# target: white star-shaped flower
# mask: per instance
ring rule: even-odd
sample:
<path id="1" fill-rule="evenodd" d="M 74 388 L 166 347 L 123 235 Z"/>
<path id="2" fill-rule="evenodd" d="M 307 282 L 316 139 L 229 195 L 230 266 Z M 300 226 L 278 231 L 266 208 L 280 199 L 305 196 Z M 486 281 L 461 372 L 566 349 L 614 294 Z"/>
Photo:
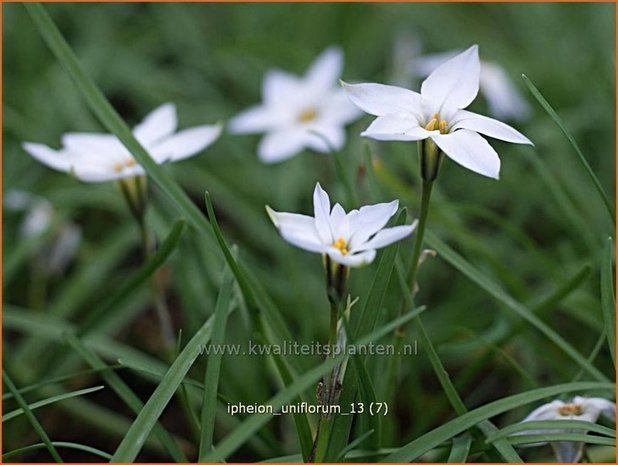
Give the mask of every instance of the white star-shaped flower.
<path id="1" fill-rule="evenodd" d="M 337 203 L 331 208 L 329 196 L 317 182 L 313 195 L 314 217 L 299 214 L 277 212 L 267 207 L 270 218 L 286 241 L 302 249 L 330 256 L 333 261 L 347 267 L 358 267 L 371 263 L 376 255 L 376 249 L 387 246 L 410 235 L 416 227 L 416 221 L 411 225 L 403 225 L 385 228 L 389 220 L 398 210 L 398 201 L 365 206 L 346 213 L 342 206 Z"/>
<path id="2" fill-rule="evenodd" d="M 596 423 L 601 415 L 615 423 L 616 419 L 616 403 L 600 397 L 587 398 L 576 396 L 569 402 L 555 400 L 539 407 L 532 411 L 522 422 L 554 420 L 578 420 Z M 579 462 L 583 451 L 583 443 L 567 441 L 560 441 L 552 444 L 554 451 L 559 462 Z M 585 432 L 575 429 L 564 430 L 560 429 L 524 430 L 518 434 L 569 433 Z M 542 445 L 546 443 L 536 443 L 532 445 Z"/>
<path id="3" fill-rule="evenodd" d="M 362 114 L 349 101 L 338 85 L 343 65 L 343 53 L 339 47 L 329 47 L 317 58 L 303 77 L 299 77 L 280 70 L 270 70 L 264 78 L 262 93 L 263 103 L 250 108 L 233 118 L 229 124 L 231 132 L 239 134 L 266 133 L 258 147 L 258 156 L 263 162 L 270 163 L 280 162 L 294 156 L 306 148 L 323 153 L 341 149 L 345 142 L 344 126 L 359 118 Z"/>
<path id="4" fill-rule="evenodd" d="M 497 120 L 464 110 L 476 97 L 479 89 L 480 65 L 478 46 L 474 45 L 438 67 L 422 82 L 420 94 L 400 87 L 369 83 L 351 85 L 342 83 L 351 101 L 364 111 L 377 117 L 361 135 L 381 141 L 417 141 L 429 139 L 447 156 L 457 163 L 477 173 L 498 179 L 501 162 L 497 153 L 480 134 L 509 142 L 532 145 L 531 141 L 515 129 Z"/>
<path id="5" fill-rule="evenodd" d="M 73 173 L 78 179 L 87 182 L 100 182 L 144 175 L 145 171 L 137 162 L 116 136 L 110 134 L 92 133 L 68 133 L 62 136 L 63 147 L 58 151 L 40 143 L 25 142 L 22 147 L 35 158 L 49 167 L 60 171 Z M 177 124 L 176 107 L 169 103 L 159 107 L 152 112 L 133 130 L 133 134 L 158 164 L 173 161 L 177 161 L 195 155 L 213 143 L 219 136 L 222 129 L 221 125 L 206 125 L 189 128 L 176 132 Z"/>

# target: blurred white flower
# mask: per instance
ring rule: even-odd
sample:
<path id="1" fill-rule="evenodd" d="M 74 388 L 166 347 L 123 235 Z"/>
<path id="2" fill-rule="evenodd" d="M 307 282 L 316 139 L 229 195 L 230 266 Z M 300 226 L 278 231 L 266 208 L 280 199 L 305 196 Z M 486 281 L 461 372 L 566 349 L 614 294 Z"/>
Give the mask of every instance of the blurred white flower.
<path id="1" fill-rule="evenodd" d="M 499 119 L 510 119 L 518 121 L 526 120 L 530 115 L 531 111 L 527 102 L 509 78 L 504 68 L 496 63 L 481 60 L 480 77 L 480 92 L 487 101 L 489 113 Z M 425 78 L 439 66 L 461 52 L 459 51 L 452 51 L 442 53 L 420 56 L 409 61 L 409 71 L 418 78 Z"/>
<path id="2" fill-rule="evenodd" d="M 263 102 L 242 112 L 229 122 L 230 131 L 237 134 L 266 133 L 260 142 L 258 149 L 258 156 L 263 162 L 270 163 L 279 162 L 292 157 L 306 148 L 323 153 L 341 149 L 345 142 L 344 126 L 359 118 L 361 114 L 350 102 L 337 84 L 342 72 L 343 62 L 343 53 L 339 47 L 330 47 L 318 56 L 305 75 L 300 77 L 278 70 L 270 70 L 264 78 L 262 92 Z"/>
<path id="3" fill-rule="evenodd" d="M 477 173 L 498 179 L 501 163 L 497 153 L 479 133 L 508 142 L 533 145 L 531 141 L 515 129 L 497 120 L 464 110 L 476 98 L 479 87 L 480 65 L 478 53 L 478 46 L 474 45 L 438 67 L 422 82 L 420 94 L 404 88 L 378 84 L 350 84 L 342 83 L 352 102 L 364 111 L 378 117 L 361 135 L 378 140 L 411 141 L 430 140 L 446 155 L 457 163 Z"/>
<path id="4" fill-rule="evenodd" d="M 43 144 L 27 142 L 22 147 L 35 158 L 44 164 L 59 171 L 72 173 L 79 179 L 86 182 L 95 182 L 116 180 L 124 178 L 144 175 L 145 171 L 137 162 L 116 136 L 110 134 L 90 133 L 67 133 L 62 138 L 63 147 L 59 150 L 55 150 Z M 222 129 L 221 125 L 207 125 L 194 127 L 176 132 L 177 124 L 176 107 L 168 102 L 154 110 L 133 130 L 133 134 L 158 164 L 180 160 L 196 154 L 210 145 L 218 138 Z"/>
<path id="5" fill-rule="evenodd" d="M 615 423 L 616 419 L 616 404 L 610 400 L 596 397 L 588 398 L 577 396 L 567 403 L 559 400 L 555 400 L 539 407 L 532 411 L 522 422 L 554 420 L 578 420 L 596 423 L 600 416 L 604 417 Z M 558 441 L 552 444 L 558 462 L 578 462 L 582 457 L 584 443 L 568 441 Z M 571 429 L 567 430 L 561 429 L 533 429 L 520 432 L 516 434 L 575 433 L 585 433 L 585 430 Z M 546 443 L 536 443 L 532 445 L 542 445 Z"/>
<path id="6" fill-rule="evenodd" d="M 38 236 L 42 234 L 49 229 L 54 218 L 55 212 L 51 203 L 44 199 L 38 199 L 31 204 L 27 209 L 27 213 L 20 227 L 20 233 L 26 238 L 30 238 Z"/>
<path id="7" fill-rule="evenodd" d="M 19 227 L 19 233 L 26 240 L 38 237 L 55 227 L 50 238 L 43 243 L 36 259 L 37 265 L 47 274 L 59 274 L 68 266 L 73 259 L 81 243 L 82 233 L 81 228 L 70 221 L 60 221 L 54 208 L 50 202 L 45 199 L 24 191 L 16 190 L 10 190 L 4 200 L 4 205 L 7 209 L 15 211 L 24 211 L 25 215 Z"/>
<path id="8" fill-rule="evenodd" d="M 346 213 L 341 205 L 337 203 L 331 208 L 329 196 L 317 182 L 313 195 L 314 217 L 298 214 L 277 212 L 267 207 L 268 214 L 284 239 L 288 242 L 302 249 L 327 255 L 335 262 L 347 267 L 357 267 L 371 263 L 376 255 L 376 249 L 384 247 L 404 238 L 412 233 L 416 226 L 416 221 L 411 225 L 404 225 L 385 228 L 388 221 L 397 211 L 398 201 L 365 206 Z"/>

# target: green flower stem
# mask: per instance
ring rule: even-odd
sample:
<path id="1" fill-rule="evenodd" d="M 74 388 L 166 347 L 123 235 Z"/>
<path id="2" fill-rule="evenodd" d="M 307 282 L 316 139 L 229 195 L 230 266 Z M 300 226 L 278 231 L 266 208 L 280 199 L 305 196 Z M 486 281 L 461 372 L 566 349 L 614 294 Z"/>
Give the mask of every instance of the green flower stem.
<path id="1" fill-rule="evenodd" d="M 336 358 L 338 320 L 347 282 L 348 270 L 339 264 L 333 263 L 330 257 L 326 256 L 325 261 L 327 294 L 330 304 L 330 325 L 328 342 L 329 348 L 328 358 Z M 319 418 L 313 446 L 307 462 L 324 462 L 335 418 L 322 415 Z M 338 367 L 336 366 L 323 378 L 322 391 L 318 393 L 318 402 L 329 405 L 338 402 Z"/>
<path id="2" fill-rule="evenodd" d="M 416 237 L 411 261 L 403 280 L 401 278 L 402 267 L 396 267 L 404 293 L 404 302 L 400 309 L 400 315 L 405 309 L 409 311 L 413 310 L 417 275 L 419 266 L 419 261 L 422 249 L 428 216 L 431 193 L 433 185 L 433 181 L 422 180 L 421 204 L 418 225 L 416 231 Z M 464 414 L 467 410 L 461 399 L 457 393 L 450 379 L 439 358 L 420 317 L 416 317 L 413 321 L 420 340 L 421 345 L 427 354 L 439 380 L 451 404 L 458 415 Z M 402 345 L 405 334 L 401 325 L 395 333 L 395 355 Z M 396 377 L 401 359 L 397 356 L 392 376 Z"/>
<path id="3" fill-rule="evenodd" d="M 122 192 L 129 209 L 136 220 L 140 231 L 142 245 L 143 259 L 145 263 L 155 251 L 155 242 L 153 237 L 146 224 L 145 215 L 148 199 L 147 177 L 143 176 L 137 176 L 119 180 L 118 184 Z M 175 346 L 175 336 L 169 310 L 166 303 L 165 294 L 164 290 L 158 277 L 159 273 L 155 272 L 151 278 L 152 298 L 153 302 L 158 318 L 164 345 L 164 352 L 166 360 L 171 364 L 174 358 L 173 354 L 173 350 Z"/>
<path id="4" fill-rule="evenodd" d="M 329 335 L 330 357 L 334 356 L 334 354 L 337 342 L 337 324 L 338 320 L 339 306 L 335 303 L 331 303 L 330 310 L 330 326 Z"/>
<path id="5" fill-rule="evenodd" d="M 161 334 L 164 342 L 164 351 L 169 362 L 174 361 L 170 358 L 175 345 L 175 337 L 169 309 L 166 302 L 165 296 L 165 292 L 162 285 L 159 272 L 155 272 L 152 277 L 151 282 L 153 303 L 158 317 L 161 330 Z M 140 228 L 144 257 L 145 263 L 155 251 L 155 247 L 153 238 L 145 223 L 143 215 L 138 222 Z"/>
<path id="6" fill-rule="evenodd" d="M 414 295 L 415 282 L 417 277 L 420 255 L 421 255 L 429 209 L 429 203 L 433 185 L 433 181 L 428 181 L 422 180 L 421 204 L 418 225 L 416 229 L 416 237 L 411 261 L 408 268 L 407 279 Z"/>
<path id="7" fill-rule="evenodd" d="M 419 261 L 421 255 L 428 215 L 430 198 L 433 185 L 433 181 L 422 180 L 421 195 L 421 203 L 418 223 L 415 234 L 415 241 L 411 260 L 405 275 L 405 281 L 402 285 L 402 289 L 409 287 L 411 295 L 409 299 L 404 298 L 399 310 L 399 316 L 403 315 L 404 312 L 413 310 L 414 306 L 414 298 Z M 394 352 L 395 356 L 390 358 L 387 370 L 387 379 L 391 380 L 387 384 L 387 398 L 391 399 L 395 392 L 396 381 L 398 376 L 401 359 L 398 355 L 401 351 L 405 334 L 403 325 L 395 330 L 394 339 Z M 403 271 L 399 268 L 399 275 Z"/>

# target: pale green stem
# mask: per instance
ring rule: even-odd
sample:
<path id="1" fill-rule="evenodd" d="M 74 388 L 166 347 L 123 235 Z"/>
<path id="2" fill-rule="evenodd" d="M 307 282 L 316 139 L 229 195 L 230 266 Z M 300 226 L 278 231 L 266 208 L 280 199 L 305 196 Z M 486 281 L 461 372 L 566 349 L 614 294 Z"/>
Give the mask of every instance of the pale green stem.
<path id="1" fill-rule="evenodd" d="M 155 272 L 152 277 L 151 282 L 153 303 L 155 307 L 161 330 L 161 334 L 164 344 L 164 351 L 167 359 L 175 346 L 175 336 L 169 310 L 165 297 L 165 293 L 158 278 L 159 273 Z M 143 215 L 138 221 L 142 240 L 143 252 L 145 261 L 151 256 L 154 251 L 154 242 L 145 222 Z M 170 359 L 170 363 L 173 361 Z"/>
<path id="2" fill-rule="evenodd" d="M 347 274 L 347 269 L 338 265 L 334 268 L 328 255 L 325 260 L 327 293 L 330 303 L 330 325 L 328 342 L 329 348 L 329 357 L 334 358 L 337 344 L 337 327 L 341 304 L 346 286 Z M 308 462 L 322 462 L 327 450 L 334 418 L 321 415 L 318 420 L 316 434 L 311 452 L 308 458 Z M 319 401 L 326 402 L 328 406 L 337 399 L 336 391 L 337 389 L 337 376 L 338 370 L 336 366 L 328 375 L 324 377 L 323 390 L 324 394 Z"/>

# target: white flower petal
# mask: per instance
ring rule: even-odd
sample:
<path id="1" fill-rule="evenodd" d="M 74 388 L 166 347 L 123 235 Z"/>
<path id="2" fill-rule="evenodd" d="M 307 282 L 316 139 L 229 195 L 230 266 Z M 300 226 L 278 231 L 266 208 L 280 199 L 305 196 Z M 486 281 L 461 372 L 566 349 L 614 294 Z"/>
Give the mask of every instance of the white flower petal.
<path id="1" fill-rule="evenodd" d="M 133 134 L 142 145 L 149 145 L 156 142 L 161 139 L 170 135 L 176 130 L 177 124 L 177 117 L 175 104 L 167 103 L 160 106 L 146 116 L 142 122 L 133 129 Z"/>
<path id="2" fill-rule="evenodd" d="M 383 141 L 415 141 L 424 139 L 430 136 L 431 132 L 419 126 L 418 120 L 409 115 L 401 114 L 399 115 L 391 115 L 381 116 L 375 119 L 367 129 L 361 133 L 361 136 Z"/>
<path id="3" fill-rule="evenodd" d="M 346 92 L 341 88 L 337 88 L 326 96 L 325 96 L 319 106 L 318 113 L 320 116 L 320 121 L 338 125 L 345 125 L 360 118 L 364 113 L 350 101 Z"/>
<path id="4" fill-rule="evenodd" d="M 329 247 L 326 252 L 332 260 L 342 265 L 349 267 L 360 267 L 371 263 L 375 258 L 376 254 L 376 250 L 369 250 L 355 254 L 351 254 L 343 255 L 340 250 L 333 247 Z"/>
<path id="5" fill-rule="evenodd" d="M 565 405 L 561 400 L 555 400 L 551 402 L 540 406 L 535 409 L 522 420 L 522 422 L 534 421 L 551 420 L 560 419 L 561 417 L 559 413 L 558 414 L 559 409 Z"/>
<path id="6" fill-rule="evenodd" d="M 41 200 L 39 201 L 35 201 L 20 225 L 20 231 L 23 236 L 29 238 L 38 236 L 45 232 L 52 224 L 54 219 L 55 213 L 53 206 L 46 200 Z"/>
<path id="7" fill-rule="evenodd" d="M 475 98 L 479 91 L 480 63 L 477 44 L 473 46 L 441 65 L 430 74 L 421 85 L 421 94 L 423 99 L 431 102 L 436 112 L 454 108 L 459 109 L 467 107 Z"/>
<path id="8" fill-rule="evenodd" d="M 415 115 L 419 115 L 421 111 L 421 96 L 417 93 L 410 90 L 399 87 L 372 83 L 350 84 L 342 82 L 343 89 L 346 91 L 350 99 L 354 104 L 367 113 L 377 116 L 383 116 L 391 114 L 409 113 Z"/>
<path id="9" fill-rule="evenodd" d="M 160 163 L 180 160 L 197 154 L 213 143 L 219 136 L 222 130 L 222 125 L 219 124 L 215 125 L 206 125 L 185 129 L 162 140 L 155 145 L 151 150 L 152 157 Z"/>
<path id="10" fill-rule="evenodd" d="M 602 415 L 608 419 L 615 423 L 616 421 L 616 403 L 612 401 L 602 398 L 597 397 L 593 398 L 581 398 L 581 402 L 584 413 L 592 413 L 597 415 L 593 420 L 588 420 L 596 422 L 599 415 Z"/>
<path id="11" fill-rule="evenodd" d="M 316 230 L 314 218 L 304 215 L 291 213 L 277 212 L 266 206 L 269 216 L 286 241 L 305 250 L 314 252 L 323 253 L 324 247 L 320 241 Z"/>
<path id="12" fill-rule="evenodd" d="M 343 66 L 343 53 L 340 47 L 331 46 L 319 55 L 311 66 L 304 78 L 305 84 L 316 92 L 325 91 L 334 86 L 341 75 Z"/>
<path id="13" fill-rule="evenodd" d="M 300 91 L 302 91 L 302 84 L 298 77 L 286 72 L 279 70 L 269 70 L 264 77 L 263 86 L 263 97 L 266 104 L 277 106 L 285 106 L 291 101 L 298 101 Z"/>
<path id="14" fill-rule="evenodd" d="M 250 108 L 242 112 L 229 121 L 228 128 L 233 134 L 247 134 L 265 132 L 281 125 L 284 120 L 280 112 L 266 106 L 259 105 Z"/>
<path id="15" fill-rule="evenodd" d="M 480 90 L 487 102 L 490 114 L 500 119 L 510 119 L 522 121 L 528 118 L 531 112 L 530 108 L 527 102 L 512 82 L 503 68 L 495 63 L 490 63 L 483 61 L 481 62 L 480 85 Z"/>
<path id="16" fill-rule="evenodd" d="M 298 128 L 282 129 L 266 134 L 262 139 L 258 147 L 258 155 L 261 161 L 268 163 L 274 163 L 283 161 L 292 157 L 304 149 L 307 145 L 308 135 L 305 130 Z"/>
<path id="17" fill-rule="evenodd" d="M 462 166 L 482 175 L 497 179 L 499 178 L 500 162 L 498 155 L 485 139 L 475 132 L 466 129 L 462 129 L 449 134 L 439 135 L 432 135 L 431 138 L 446 155 L 454 161 Z"/>
<path id="18" fill-rule="evenodd" d="M 315 187 L 313 197 L 314 210 L 315 226 L 322 243 L 327 244 L 332 244 L 334 240 L 330 223 L 330 200 L 327 192 L 323 190 L 318 181 Z"/>
<path id="19" fill-rule="evenodd" d="M 564 441 L 557 442 L 552 442 L 551 444 L 553 449 L 556 456 L 557 462 L 562 463 L 575 463 L 579 462 L 582 456 L 583 452 L 584 443 L 580 442 Z"/>
<path id="20" fill-rule="evenodd" d="M 350 217 L 350 231 L 351 237 L 349 241 L 349 248 L 354 249 L 364 243 L 370 237 L 385 226 L 389 220 L 396 212 L 398 208 L 398 200 L 386 203 L 382 203 L 361 207 L 357 214 Z"/>
<path id="21" fill-rule="evenodd" d="M 92 183 L 101 182 L 112 181 L 125 178 L 145 175 L 144 169 L 139 165 L 132 166 L 119 171 L 116 171 L 112 169 L 99 168 L 91 166 L 87 166 L 83 165 L 73 167 L 72 172 L 75 176 L 78 179 L 85 182 L 94 182 Z"/>
<path id="22" fill-rule="evenodd" d="M 490 137 L 508 142 L 514 143 L 534 145 L 528 138 L 510 126 L 500 121 L 488 117 L 464 110 L 460 110 L 455 114 L 452 129 L 450 130 L 455 131 L 458 129 L 466 129 L 483 134 Z"/>
<path id="23" fill-rule="evenodd" d="M 71 159 L 64 150 L 57 151 L 43 144 L 27 142 L 22 144 L 23 149 L 40 162 L 53 169 L 65 172 L 69 172 L 71 167 Z"/>
<path id="24" fill-rule="evenodd" d="M 331 212 L 329 221 L 334 240 L 341 238 L 347 241 L 349 234 L 349 221 L 347 221 L 347 216 L 345 211 L 342 206 L 337 202 L 333 207 Z"/>
<path id="25" fill-rule="evenodd" d="M 318 152 L 325 153 L 341 150 L 345 143 L 345 132 L 343 128 L 339 126 L 329 125 L 323 125 L 317 124 L 310 128 L 307 128 L 307 132 L 306 145 L 313 150 Z"/>
<path id="26" fill-rule="evenodd" d="M 111 134 L 97 133 L 67 133 L 62 136 L 62 143 L 73 156 L 75 160 L 78 164 L 91 165 L 96 164 L 102 166 L 112 167 L 117 163 L 123 163 L 132 158 L 131 154 L 117 138 L 117 137 Z"/>
<path id="27" fill-rule="evenodd" d="M 358 251 L 376 249 L 385 247 L 410 235 L 415 229 L 417 225 L 416 221 L 411 225 L 407 225 L 395 226 L 390 228 L 386 228 L 379 231 L 368 241 L 353 249 L 354 252 Z"/>

